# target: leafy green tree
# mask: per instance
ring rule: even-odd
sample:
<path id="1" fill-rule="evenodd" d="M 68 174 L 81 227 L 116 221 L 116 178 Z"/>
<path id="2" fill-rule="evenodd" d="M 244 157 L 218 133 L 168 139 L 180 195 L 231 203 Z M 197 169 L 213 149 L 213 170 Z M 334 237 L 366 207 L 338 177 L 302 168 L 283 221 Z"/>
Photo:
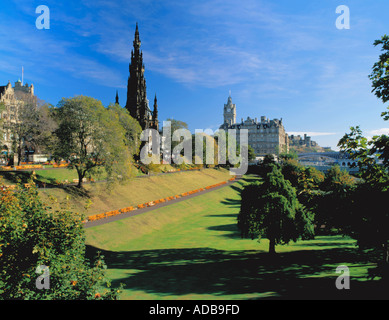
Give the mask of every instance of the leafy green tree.
<path id="1" fill-rule="evenodd" d="M 288 157 L 284 157 L 282 161 L 282 172 L 285 178 L 286 179 L 290 181 L 293 187 L 298 188 L 299 184 L 300 176 L 304 169 L 302 165 L 297 161 L 299 160 L 292 158 Z"/>
<path id="2" fill-rule="evenodd" d="M 302 173 L 302 176 L 300 180 L 300 189 L 316 190 L 319 189 L 324 180 L 325 176 L 323 173 L 314 167 L 308 166 L 309 167 L 305 167 Z"/>
<path id="3" fill-rule="evenodd" d="M 290 152 L 285 152 L 280 154 L 279 156 L 282 161 L 290 160 L 294 159 L 297 160 L 298 158 L 298 157 L 297 153 L 293 151 L 288 151 Z"/>
<path id="4" fill-rule="evenodd" d="M 188 130 L 188 124 L 182 121 L 174 119 L 168 118 L 164 123 L 166 122 L 166 129 L 167 128 L 169 127 L 167 123 L 170 123 L 170 137 L 165 137 L 168 139 L 170 138 L 170 151 L 171 157 L 170 162 L 173 164 L 177 158 L 175 158 L 180 156 L 185 157 L 184 150 L 181 150 L 179 154 L 175 154 L 174 150 L 180 143 L 184 143 L 189 142 L 189 144 L 185 146 L 191 145 L 192 141 L 185 140 L 185 137 L 180 137 L 180 141 L 174 141 L 173 139 L 174 133 L 178 130 L 185 129 L 183 130 Z M 188 157 L 188 159 L 185 159 L 184 162 L 183 166 L 185 166 L 185 162 L 190 162 L 191 160 L 190 158 L 192 155 L 187 154 L 185 158 Z M 165 140 L 164 145 L 165 150 L 167 150 L 167 145 L 168 147 L 167 140 L 166 142 Z M 163 133 L 165 129 L 163 126 L 162 131 Z M 193 150 L 192 148 L 192 152 L 193 154 Z M 177 166 L 180 167 L 180 165 Z"/>
<path id="5" fill-rule="evenodd" d="M 314 202 L 316 205 L 316 220 L 318 225 L 324 226 L 322 232 L 332 232 L 335 230 L 339 230 L 342 232 L 346 229 L 349 224 L 351 207 L 350 207 L 356 186 L 355 178 L 352 177 L 346 170 L 342 170 L 338 165 L 334 165 L 326 172 L 325 176 L 320 185 L 321 192 L 318 192 Z"/>
<path id="6" fill-rule="evenodd" d="M 173 141 L 173 136 L 174 132 L 180 129 L 188 129 L 188 125 L 186 122 L 174 119 L 169 118 L 165 121 L 170 122 L 171 129 L 171 150 L 173 150 L 180 142 L 178 141 Z M 183 138 L 181 138 L 181 140 L 182 142 Z"/>
<path id="7" fill-rule="evenodd" d="M 140 137 L 142 129 L 138 121 L 130 116 L 129 111 L 125 108 L 121 107 L 119 104 L 109 104 L 108 109 L 112 111 L 117 115 L 120 125 L 124 128 L 125 132 L 125 144 L 129 150 L 130 154 L 137 155 L 139 154 L 140 144 Z"/>
<path id="8" fill-rule="evenodd" d="M 99 169 L 104 169 L 108 177 L 108 181 L 113 182 L 119 180 L 123 180 L 131 176 L 132 172 L 133 150 L 128 147 L 130 142 L 129 133 L 121 124 L 120 115 L 116 109 L 108 109 L 104 108 L 101 102 L 90 97 L 78 96 L 73 98 L 61 100 L 57 110 L 58 124 L 58 128 L 55 132 L 57 139 L 54 148 L 54 152 L 55 156 L 68 161 L 70 169 L 76 169 L 79 178 L 78 187 L 82 187 L 83 178 L 88 174 L 95 174 L 99 173 Z"/>
<path id="9" fill-rule="evenodd" d="M 257 170 L 256 170 L 259 176 L 263 178 L 265 178 L 266 177 L 268 173 L 272 171 L 274 166 L 275 166 L 278 168 L 280 168 L 280 164 L 276 162 L 276 161 L 273 155 L 269 154 L 266 154 L 263 159 L 259 162 Z"/>
<path id="10" fill-rule="evenodd" d="M 362 182 L 357 187 L 352 204 L 351 215 L 352 216 L 347 225 L 348 233 L 358 240 L 359 245 L 366 247 L 371 247 L 382 250 L 382 259 L 387 275 L 389 268 L 389 251 L 388 247 L 389 235 L 389 212 L 387 208 L 387 204 L 389 185 L 389 139 L 388 135 L 374 136 L 370 141 L 364 136 L 359 126 L 358 126 L 350 128 L 351 132 L 344 135 L 338 144 L 341 149 L 350 154 L 351 159 L 355 160 L 359 169 Z M 382 45 L 382 49 L 383 53 L 379 56 L 379 61 L 374 64 L 370 77 L 375 95 L 385 103 L 389 101 L 389 36 L 385 35 L 380 39 L 374 42 L 375 46 Z M 380 113 L 384 121 L 389 120 L 389 111 Z"/>
<path id="11" fill-rule="evenodd" d="M 355 180 L 346 170 L 342 170 L 339 165 L 334 165 L 326 172 L 325 177 L 322 183 L 321 187 L 324 191 L 328 191 L 337 192 L 344 191 L 349 188 L 352 188 L 355 184 Z"/>
<path id="12" fill-rule="evenodd" d="M 65 210 L 54 211 L 49 208 L 39 199 L 37 189 L 33 186 L 27 189 L 20 187 L 13 191 L 0 190 L 0 299 L 7 300 L 85 300 L 102 299 L 106 300 L 117 299 L 120 289 L 110 288 L 110 284 L 105 275 L 106 266 L 102 256 L 98 257 L 92 262 L 85 258 L 85 230 L 82 224 L 83 216 Z M 44 280 L 49 287 L 41 289 L 36 285 L 41 283 L 37 278 L 42 275 L 39 271 L 40 266 L 48 267 L 48 274 L 49 278 Z"/>
<path id="13" fill-rule="evenodd" d="M 243 189 L 241 195 L 241 209 L 238 218 L 238 226 L 241 231 L 242 237 L 261 238 L 266 237 L 269 241 L 269 253 L 274 254 L 276 245 L 289 243 L 291 240 L 296 241 L 300 237 L 304 239 L 312 238 L 314 233 L 313 220 L 313 214 L 302 205 L 298 201 L 295 188 L 292 187 L 290 182 L 285 180 L 279 168 L 275 165 L 270 165 L 271 170 L 266 176 L 263 183 L 258 182 L 250 184 Z"/>
<path id="14" fill-rule="evenodd" d="M 197 165 L 197 164 L 208 167 L 213 167 L 218 165 L 218 145 L 217 141 L 214 137 L 202 132 L 197 132 L 194 134 L 192 134 L 192 163 Z M 197 154 L 196 149 L 196 139 L 201 142 L 202 150 L 202 154 Z"/>
<path id="15" fill-rule="evenodd" d="M 318 207 L 319 203 L 318 202 L 323 196 L 326 193 L 321 190 L 321 186 L 324 180 L 324 174 L 315 168 L 310 166 L 302 167 L 298 175 L 298 179 L 296 188 L 299 201 L 301 203 L 311 211 L 315 213 L 316 225 L 318 216 L 317 213 L 319 208 Z"/>
<path id="16" fill-rule="evenodd" d="M 37 111 L 36 130 L 35 128 L 34 134 L 30 136 L 29 145 L 33 148 L 35 152 L 49 154 L 53 148 L 56 142 L 56 136 L 54 133 L 58 126 L 55 116 L 55 108 L 50 104 L 45 103 L 45 104 L 38 106 Z"/>
<path id="17" fill-rule="evenodd" d="M 384 35 L 378 40 L 374 41 L 374 46 L 382 45 L 381 51 L 383 51 L 379 58 L 379 61 L 374 64 L 372 70 L 373 70 L 369 77 L 372 82 L 372 86 L 373 88 L 372 92 L 374 92 L 377 97 L 381 99 L 384 104 L 389 101 L 389 35 Z M 381 115 L 386 116 L 389 114 L 386 112 Z"/>
<path id="18" fill-rule="evenodd" d="M 285 178 L 286 179 L 291 182 L 292 186 L 296 188 L 296 191 L 299 202 L 310 211 L 315 213 L 315 225 L 320 228 L 323 225 L 329 225 L 334 226 L 330 223 L 328 223 L 328 219 L 333 216 L 334 212 L 332 205 L 334 203 L 328 201 L 327 197 L 330 192 L 326 192 L 321 189 L 325 178 L 325 175 L 320 171 L 313 167 L 301 165 L 295 157 L 287 157 L 282 160 L 282 172 Z M 327 231 L 325 230 L 318 229 L 321 231 Z"/>
<path id="19" fill-rule="evenodd" d="M 29 146 L 31 142 L 37 134 L 39 125 L 39 115 L 37 105 L 33 102 L 29 101 L 21 104 L 16 108 L 16 112 L 14 121 L 7 121 L 4 125 L 6 130 L 9 131 L 12 137 L 12 147 L 13 151 L 17 156 L 17 165 L 19 165 L 22 160 L 23 156 L 23 152 L 26 146 Z"/>
<path id="20" fill-rule="evenodd" d="M 252 146 L 248 145 L 248 161 L 252 161 L 256 159 L 256 155 L 254 150 Z"/>

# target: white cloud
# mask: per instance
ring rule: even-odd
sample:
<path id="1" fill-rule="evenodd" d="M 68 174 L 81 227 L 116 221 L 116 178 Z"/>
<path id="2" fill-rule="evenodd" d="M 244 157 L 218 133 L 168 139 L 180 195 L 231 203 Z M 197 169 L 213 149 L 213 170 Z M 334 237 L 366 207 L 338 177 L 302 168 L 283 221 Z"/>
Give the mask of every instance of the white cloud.
<path id="1" fill-rule="evenodd" d="M 140 25 L 141 40 L 147 34 L 146 42 L 142 44 L 146 69 L 162 74 L 180 83 L 211 88 L 237 84 L 249 85 L 256 83 L 252 90 L 256 91 L 265 85 L 269 91 L 296 92 L 295 86 L 304 76 L 301 71 L 301 67 L 304 62 L 300 59 L 290 59 L 289 54 L 297 50 L 317 50 L 324 43 L 319 37 L 313 36 L 309 27 L 304 28 L 300 26 L 302 17 L 290 19 L 294 16 L 278 14 L 273 5 L 262 1 L 250 0 L 237 6 L 234 1 L 212 0 L 214 1 L 189 1 L 184 4 L 178 1 L 169 1 L 158 4 L 171 13 L 175 12 L 177 16 L 182 16 L 187 22 L 174 19 L 175 24 L 171 21 L 161 24 L 159 15 L 148 14 L 132 4 L 122 3 L 121 12 L 129 12 L 130 18 L 135 16 L 129 9 L 135 10 L 141 18 Z M 95 24 L 93 31 L 99 35 L 99 41 L 95 46 L 96 51 L 120 62 L 129 61 L 133 34 L 134 25 L 128 25 L 129 17 L 115 13 L 115 19 L 110 19 L 111 7 L 105 7 L 106 14 L 102 15 L 99 24 Z M 271 49 L 264 50 L 258 40 L 264 35 L 273 37 Z M 94 1 L 84 0 L 84 3 L 92 3 L 102 11 L 104 1 Z M 316 23 L 313 18 L 304 18 L 308 25 Z M 120 32 L 111 32 L 120 26 Z M 127 24 L 128 30 L 124 29 Z"/>
<path id="2" fill-rule="evenodd" d="M 369 131 L 369 135 L 374 136 L 385 135 L 389 135 L 389 128 L 380 128 L 382 129 L 378 129 Z"/>

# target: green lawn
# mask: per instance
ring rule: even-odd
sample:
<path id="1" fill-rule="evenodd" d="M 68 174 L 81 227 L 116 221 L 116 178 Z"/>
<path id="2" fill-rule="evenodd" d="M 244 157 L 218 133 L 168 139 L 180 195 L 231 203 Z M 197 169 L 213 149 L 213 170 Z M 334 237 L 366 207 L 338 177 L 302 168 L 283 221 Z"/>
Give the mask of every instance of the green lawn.
<path id="1" fill-rule="evenodd" d="M 53 166 L 45 165 L 45 169 L 12 171 L 0 171 L 0 182 L 7 185 L 11 185 L 17 183 L 18 177 L 25 184 L 31 176 L 32 171 L 35 171 L 36 175 L 35 181 L 42 182 L 48 184 L 52 184 L 63 183 L 68 180 L 68 183 L 72 183 L 74 179 L 78 179 L 78 175 L 76 169 L 60 168 L 51 168 Z M 106 179 L 106 175 L 104 169 L 101 169 L 102 173 L 98 176 L 92 177 L 96 180 L 102 180 Z M 135 169 L 136 171 L 136 175 L 143 175 L 142 173 Z"/>
<path id="2" fill-rule="evenodd" d="M 71 183 L 73 182 L 73 179 L 78 179 L 78 175 L 76 170 L 74 169 L 60 168 L 54 168 L 52 169 L 36 170 L 36 176 L 38 180 L 43 182 L 50 183 L 55 183 L 55 181 L 62 183 L 66 180 Z"/>
<path id="3" fill-rule="evenodd" d="M 88 255 L 93 255 L 97 250 L 102 252 L 108 265 L 108 274 L 114 286 L 126 284 L 121 299 L 197 299 L 201 300 L 218 299 L 236 299 L 297 298 L 318 299 L 369 298 L 380 297 L 378 281 L 367 281 L 367 270 L 373 267 L 366 254 L 358 253 L 354 240 L 337 236 L 322 236 L 310 241 L 301 241 L 284 246 L 277 246 L 277 257 L 272 258 L 267 255 L 268 241 L 264 240 L 259 243 L 255 240 L 242 239 L 236 226 L 236 219 L 239 208 L 239 191 L 243 181 L 239 181 L 233 185 L 181 202 L 140 215 L 95 227 L 86 229 L 88 249 Z M 349 265 L 351 276 L 351 290 L 337 290 L 335 286 L 336 275 L 335 270 L 338 265 Z"/>
<path id="4" fill-rule="evenodd" d="M 19 171 L 8 171 L 10 172 L 4 171 L 0 172 L 0 175 L 3 179 L 3 183 L 10 185 L 17 183 L 17 180 L 20 179 L 22 183 L 26 183 L 31 176 L 32 171 L 35 171 L 36 175 L 36 181 L 40 182 L 44 182 L 48 184 L 56 184 L 57 182 L 61 183 L 67 180 L 72 183 L 73 179 L 78 179 L 77 171 L 75 169 L 59 168 L 44 168 L 46 169 Z"/>

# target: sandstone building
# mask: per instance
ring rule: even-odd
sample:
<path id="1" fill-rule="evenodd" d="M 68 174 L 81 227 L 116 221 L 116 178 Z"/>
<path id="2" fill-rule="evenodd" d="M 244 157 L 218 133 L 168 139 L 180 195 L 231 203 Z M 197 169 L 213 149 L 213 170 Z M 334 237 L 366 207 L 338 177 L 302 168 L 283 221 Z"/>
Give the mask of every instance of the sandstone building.
<path id="1" fill-rule="evenodd" d="M 23 85 L 19 79 L 13 87 L 10 82 L 4 86 L 0 86 L 0 104 L 4 104 L 4 110 L 0 113 L 0 117 L 2 121 L 2 137 L 0 138 L 1 144 L 1 149 L 3 153 L 12 152 L 12 142 L 13 138 L 11 130 L 12 124 L 18 123 L 20 121 L 18 118 L 19 110 L 23 105 L 28 103 L 36 105 L 37 103 L 37 98 L 34 94 L 34 87 L 31 83 L 30 87 L 27 83 Z"/>
<path id="2" fill-rule="evenodd" d="M 240 136 L 239 134 L 239 130 L 244 129 L 248 129 L 248 143 L 254 150 L 257 157 L 264 156 L 268 154 L 273 154 L 277 155 L 283 152 L 289 152 L 289 140 L 281 119 L 281 120 L 276 119 L 270 120 L 263 116 L 261 118 L 259 122 L 257 118 L 253 119 L 249 117 L 244 121 L 242 117 L 240 124 L 236 122 L 236 105 L 232 103 L 232 99 L 230 95 L 228 98 L 227 104 L 224 104 L 223 117 L 224 115 L 224 123 L 220 127 L 220 129 L 228 130 L 229 129 L 237 129 L 237 142 L 239 143 Z"/>
<path id="3" fill-rule="evenodd" d="M 316 147 L 318 144 L 314 141 L 310 139 L 312 138 L 306 135 L 305 133 L 303 138 L 299 135 L 293 135 L 289 136 L 289 141 L 291 146 L 299 146 L 312 147 Z"/>

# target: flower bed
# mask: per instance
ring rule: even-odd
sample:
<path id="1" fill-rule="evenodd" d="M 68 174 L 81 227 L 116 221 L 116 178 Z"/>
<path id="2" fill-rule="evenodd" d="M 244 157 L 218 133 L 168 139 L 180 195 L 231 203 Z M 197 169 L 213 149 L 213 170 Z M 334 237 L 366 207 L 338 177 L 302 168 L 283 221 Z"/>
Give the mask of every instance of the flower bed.
<path id="1" fill-rule="evenodd" d="M 58 168 L 67 167 L 70 165 L 67 163 L 61 163 L 59 164 L 53 164 L 53 168 Z"/>
<path id="2" fill-rule="evenodd" d="M 236 178 L 235 176 L 227 181 L 223 181 L 219 183 L 209 186 L 185 192 L 179 195 L 176 195 L 165 198 L 159 199 L 141 204 L 140 204 L 135 207 L 132 206 L 124 208 L 103 213 L 90 216 L 88 218 L 85 222 L 89 222 L 94 221 L 113 216 L 132 211 L 138 209 L 143 209 L 147 207 L 151 207 L 156 205 L 162 203 L 183 197 L 210 189 L 219 186 L 226 184 L 230 181 L 234 181 Z"/>
<path id="3" fill-rule="evenodd" d="M 41 165 L 28 165 L 24 166 L 20 166 L 18 167 L 17 165 L 16 169 L 18 170 L 23 169 L 43 169 L 43 166 Z"/>

